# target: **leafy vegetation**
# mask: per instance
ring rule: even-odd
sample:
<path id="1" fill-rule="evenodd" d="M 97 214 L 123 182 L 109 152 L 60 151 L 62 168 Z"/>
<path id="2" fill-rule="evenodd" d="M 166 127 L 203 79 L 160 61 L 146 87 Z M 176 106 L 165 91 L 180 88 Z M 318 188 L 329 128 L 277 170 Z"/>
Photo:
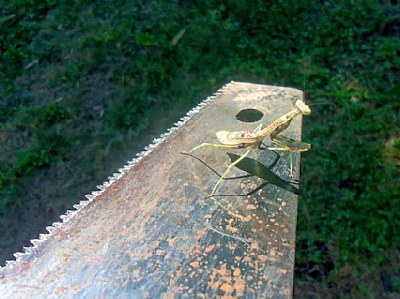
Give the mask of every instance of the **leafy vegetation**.
<path id="1" fill-rule="evenodd" d="M 400 184 L 399 180 L 400 134 L 399 69 L 400 65 L 399 8 L 397 1 L 284 1 L 206 1 L 190 3 L 173 1 L 59 1 L 13 0 L 2 4 L 0 25 L 0 213 L 7 219 L 22 209 L 39 212 L 45 207 L 44 221 L 51 222 L 85 192 L 89 191 L 114 168 L 130 158 L 138 140 L 145 144 L 175 120 L 153 122 L 168 110 L 170 118 L 176 118 L 203 97 L 210 94 L 227 81 L 238 80 L 295 87 L 306 90 L 309 103 L 323 102 L 332 104 L 314 106 L 312 117 L 304 119 L 304 139 L 312 143 L 313 149 L 302 158 L 302 192 L 299 205 L 296 263 L 297 274 L 295 291 L 298 296 L 310 296 L 314 293 L 347 297 L 375 297 L 385 292 L 389 296 L 400 292 L 399 262 L 400 234 Z M 14 244 L 2 256 L 9 258 L 9 254 L 21 248 L 26 239 Z M 44 203 L 44 198 L 53 198 L 56 203 Z M 2 232 L 10 224 L 0 223 Z"/>

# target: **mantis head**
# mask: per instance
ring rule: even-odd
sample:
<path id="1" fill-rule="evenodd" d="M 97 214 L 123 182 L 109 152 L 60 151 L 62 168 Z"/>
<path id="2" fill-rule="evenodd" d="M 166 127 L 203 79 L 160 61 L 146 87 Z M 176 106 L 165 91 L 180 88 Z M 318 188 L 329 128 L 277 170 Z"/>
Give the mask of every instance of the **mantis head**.
<path id="1" fill-rule="evenodd" d="M 309 106 L 305 104 L 303 100 L 297 100 L 295 104 L 296 107 L 300 110 L 303 115 L 309 115 L 311 114 L 311 110 Z"/>

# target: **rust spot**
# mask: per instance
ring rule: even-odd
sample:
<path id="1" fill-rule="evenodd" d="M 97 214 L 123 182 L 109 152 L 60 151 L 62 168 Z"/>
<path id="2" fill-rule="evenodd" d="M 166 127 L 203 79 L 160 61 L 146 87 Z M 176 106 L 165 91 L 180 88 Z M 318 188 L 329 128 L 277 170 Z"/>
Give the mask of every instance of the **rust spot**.
<path id="1" fill-rule="evenodd" d="M 123 235 L 127 235 L 129 231 L 129 228 L 125 226 L 121 229 L 121 234 Z"/>
<path id="2" fill-rule="evenodd" d="M 252 204 L 248 204 L 246 208 L 246 209 L 251 210 L 255 210 L 258 208 L 256 206 Z"/>
<path id="3" fill-rule="evenodd" d="M 241 270 L 239 268 L 235 268 L 234 272 L 233 270 L 233 274 L 236 278 L 237 277 L 241 274 Z"/>
<path id="4" fill-rule="evenodd" d="M 269 259 L 268 258 L 266 255 L 259 255 L 258 258 L 260 261 L 264 262 Z"/>
<path id="5" fill-rule="evenodd" d="M 251 249 L 259 250 L 259 248 L 260 248 L 258 243 L 254 242 L 250 244 L 252 245 L 251 246 L 250 245 Z"/>
<path id="6" fill-rule="evenodd" d="M 227 225 L 226 228 L 226 230 L 231 232 L 234 233 L 238 232 L 239 229 L 233 226 Z"/>
<path id="7" fill-rule="evenodd" d="M 235 291 L 236 289 L 237 295 L 238 296 L 243 296 L 245 288 L 246 283 L 245 282 L 243 279 L 239 278 L 235 281 L 234 286 Z"/>
<path id="8" fill-rule="evenodd" d="M 221 285 L 220 289 L 225 292 L 231 292 L 233 291 L 233 287 L 229 284 L 227 283 L 225 283 Z"/>
<path id="9" fill-rule="evenodd" d="M 278 269 L 277 272 L 279 274 L 287 274 L 288 271 L 284 269 Z"/>
<path id="10" fill-rule="evenodd" d="M 206 254 L 207 253 L 211 251 L 215 248 L 215 245 L 209 245 L 211 246 L 207 246 L 205 249 Z"/>
<path id="11" fill-rule="evenodd" d="M 252 216 L 250 215 L 247 216 L 242 218 L 241 220 L 244 222 L 250 222 L 252 218 Z"/>
<path id="12" fill-rule="evenodd" d="M 191 266 L 194 268 L 198 268 L 200 265 L 201 264 L 197 261 L 193 261 L 195 262 L 190 263 L 190 267 Z"/>
<path id="13" fill-rule="evenodd" d="M 242 262 L 249 263 L 251 262 L 251 258 L 248 256 L 244 257 L 242 260 L 244 261 Z"/>
<path id="14" fill-rule="evenodd" d="M 227 265 L 224 263 L 221 267 L 220 271 L 219 269 L 219 274 L 223 276 L 227 274 L 227 268 L 226 270 Z"/>
<path id="15" fill-rule="evenodd" d="M 238 247 L 234 244 L 229 244 L 228 247 L 228 249 L 232 251 L 236 249 Z"/>
<path id="16" fill-rule="evenodd" d="M 197 235 L 201 236 L 199 237 L 205 237 L 203 236 L 207 235 L 207 231 L 202 229 L 203 230 L 198 230 Z"/>
<path id="17" fill-rule="evenodd" d="M 55 290 L 54 294 L 57 296 L 60 296 L 66 289 L 65 287 L 59 287 Z"/>
<path id="18" fill-rule="evenodd" d="M 218 288 L 220 284 L 217 280 L 216 282 L 213 282 L 209 283 L 209 286 L 214 289 L 218 289 Z"/>
<path id="19" fill-rule="evenodd" d="M 139 240 L 142 240 L 144 238 L 145 234 L 144 233 L 141 233 L 137 234 L 136 238 Z"/>
<path id="20" fill-rule="evenodd" d="M 173 246 L 175 244 L 176 240 L 176 238 L 172 238 L 168 240 L 168 242 L 169 246 Z"/>

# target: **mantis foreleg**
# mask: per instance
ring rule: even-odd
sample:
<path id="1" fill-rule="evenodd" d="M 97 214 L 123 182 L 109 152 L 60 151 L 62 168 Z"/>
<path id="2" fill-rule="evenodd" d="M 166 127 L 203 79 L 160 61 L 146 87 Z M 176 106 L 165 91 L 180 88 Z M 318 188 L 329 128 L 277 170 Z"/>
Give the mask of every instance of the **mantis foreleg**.
<path id="1" fill-rule="evenodd" d="M 274 138 L 273 139 L 271 138 L 272 141 L 280 147 L 275 148 L 273 147 L 268 147 L 269 150 L 281 151 L 285 151 L 290 153 L 290 176 L 293 177 L 293 152 L 301 152 L 309 150 L 311 147 L 311 145 L 307 143 L 299 141 L 296 141 L 279 134 L 278 135 L 274 134 Z"/>

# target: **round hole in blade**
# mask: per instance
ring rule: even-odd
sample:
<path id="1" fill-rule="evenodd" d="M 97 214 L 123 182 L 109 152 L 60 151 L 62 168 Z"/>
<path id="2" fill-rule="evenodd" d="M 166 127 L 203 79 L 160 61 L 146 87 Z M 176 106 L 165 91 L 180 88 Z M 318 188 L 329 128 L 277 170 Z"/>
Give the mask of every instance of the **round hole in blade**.
<path id="1" fill-rule="evenodd" d="M 236 119 L 243 122 L 247 122 L 252 123 L 250 122 L 255 122 L 261 119 L 263 116 L 264 115 L 260 110 L 251 108 L 252 109 L 244 109 L 240 111 L 240 112 L 236 114 Z"/>

